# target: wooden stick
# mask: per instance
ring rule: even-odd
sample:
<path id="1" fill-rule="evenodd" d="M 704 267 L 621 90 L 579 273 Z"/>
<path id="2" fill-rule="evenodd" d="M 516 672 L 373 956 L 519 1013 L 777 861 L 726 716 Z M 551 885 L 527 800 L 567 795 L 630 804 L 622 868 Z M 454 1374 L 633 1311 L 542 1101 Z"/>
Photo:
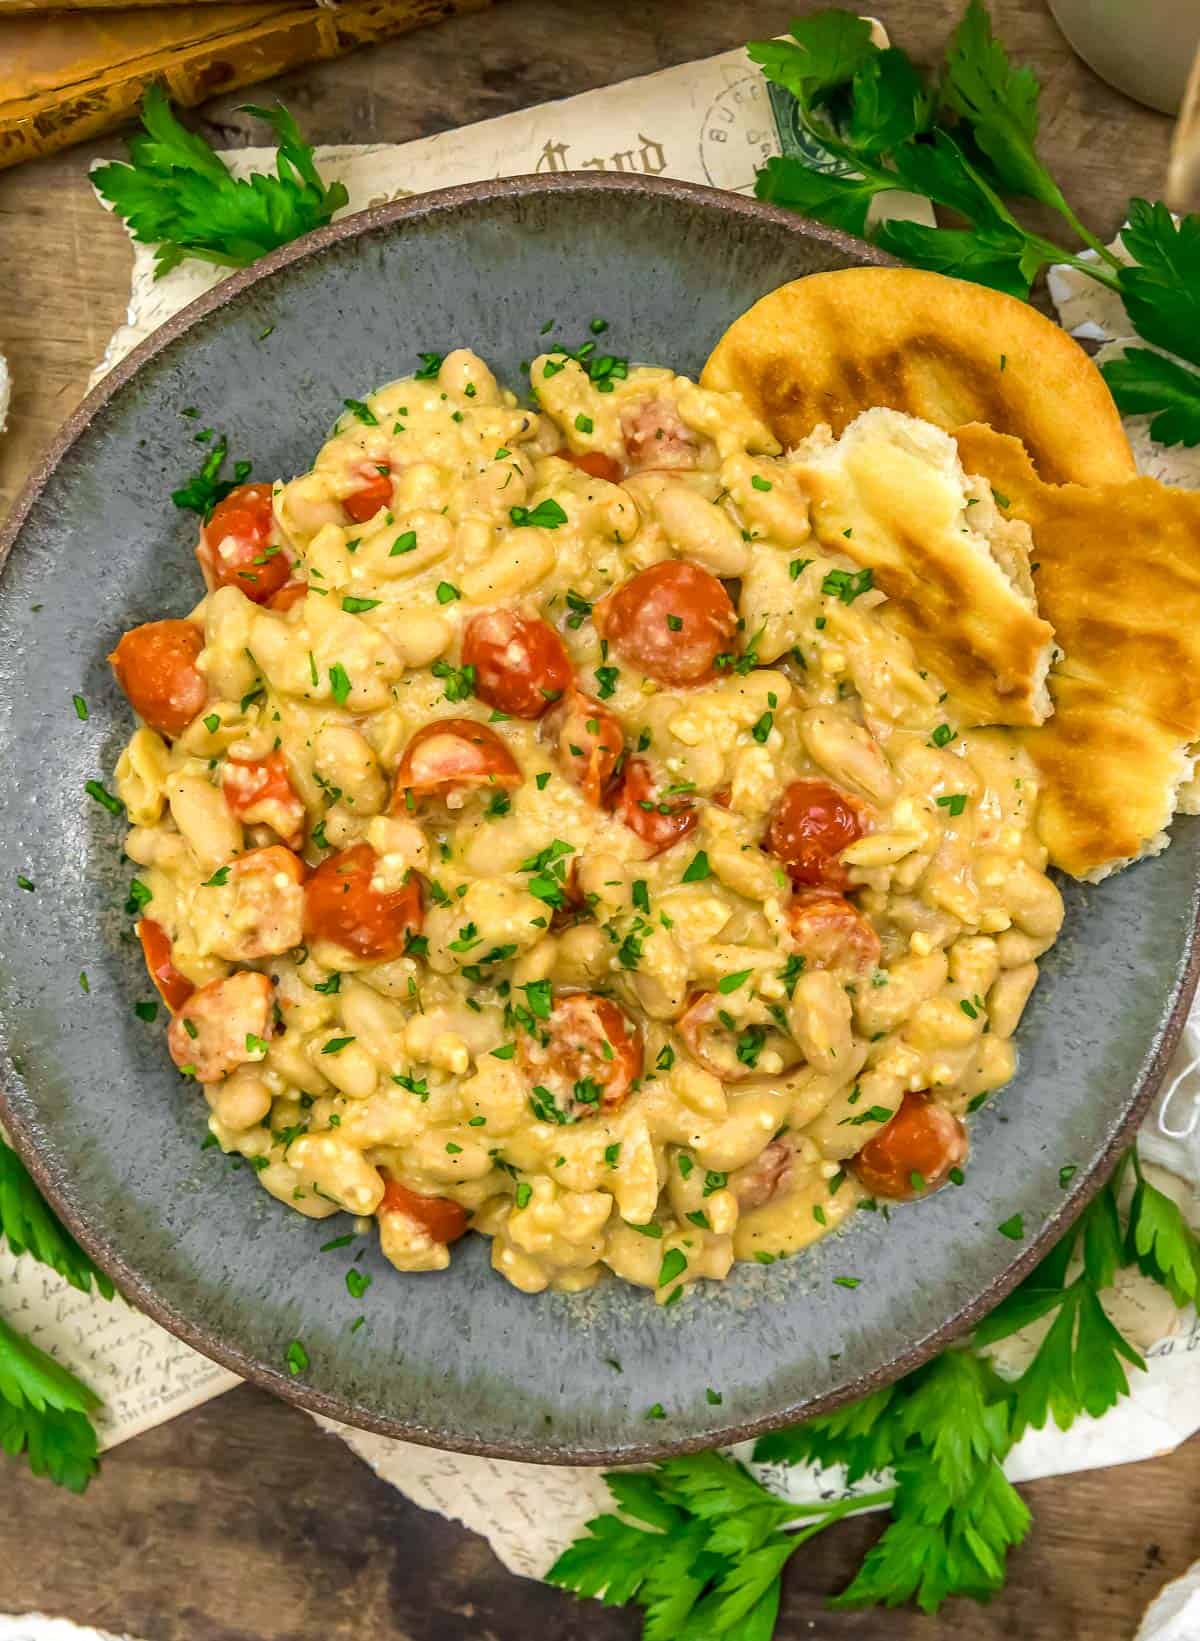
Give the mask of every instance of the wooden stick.
<path id="1" fill-rule="evenodd" d="M 1192 69 L 1174 136 L 1169 164 L 1165 201 L 1173 210 L 1183 213 L 1200 209 L 1200 50 L 1198 50 Z"/>

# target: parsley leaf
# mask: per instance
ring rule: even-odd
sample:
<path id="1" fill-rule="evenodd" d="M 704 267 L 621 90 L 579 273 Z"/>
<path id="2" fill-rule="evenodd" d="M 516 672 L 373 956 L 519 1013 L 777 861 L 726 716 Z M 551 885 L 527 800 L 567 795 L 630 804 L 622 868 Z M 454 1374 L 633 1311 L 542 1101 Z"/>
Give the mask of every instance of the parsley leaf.
<path id="1" fill-rule="evenodd" d="M 1188 446 L 1200 443 L 1200 374 L 1161 354 L 1139 348 L 1127 348 L 1120 357 L 1106 361 L 1099 367 L 1120 411 L 1125 415 L 1148 413 L 1154 415 L 1149 427 L 1150 437 L 1165 445 L 1182 444 Z"/>
<path id="2" fill-rule="evenodd" d="M 217 504 L 248 477 L 253 468 L 249 461 L 235 461 L 232 478 L 222 477 L 222 471 L 228 448 L 227 438 L 222 434 L 212 446 L 201 467 L 186 480 L 183 485 L 171 493 L 171 500 L 178 509 L 194 512 L 207 522 Z"/>
<path id="3" fill-rule="evenodd" d="M 98 192 L 126 222 L 135 240 L 156 245 L 155 275 L 157 279 L 190 256 L 224 267 L 240 267 L 324 224 L 349 200 L 342 182 L 326 184 L 315 168 L 312 148 L 305 144 L 293 117 L 281 103 L 271 110 L 246 104 L 245 110 L 269 124 L 278 144 L 275 177 L 261 172 L 239 181 L 204 139 L 188 131 L 175 117 L 165 94 L 156 83 L 148 86 L 142 104 L 143 131 L 129 140 L 130 162 L 101 165 L 91 175 Z"/>

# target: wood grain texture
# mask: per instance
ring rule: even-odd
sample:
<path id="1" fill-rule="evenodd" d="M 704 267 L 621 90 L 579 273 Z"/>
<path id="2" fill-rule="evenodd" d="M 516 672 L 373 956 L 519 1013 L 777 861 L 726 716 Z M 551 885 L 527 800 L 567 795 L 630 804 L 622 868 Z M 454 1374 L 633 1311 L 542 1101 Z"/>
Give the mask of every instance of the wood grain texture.
<path id="1" fill-rule="evenodd" d="M 0 1611 L 46 1610 L 155 1641 L 529 1641 L 625 1641 L 638 1633 L 634 1619 L 509 1576 L 480 1539 L 411 1505 L 302 1414 L 245 1387 L 114 1452 L 85 1499 L 66 1497 L 5 1463 L 0 1531 Z M 784 28 L 790 16 L 816 8 L 810 0 L 504 0 L 503 6 L 278 79 L 256 96 L 281 95 L 315 142 L 402 141 L 696 58 Z M 1151 1595 L 1200 1553 L 1200 1441 L 1170 1456 L 1134 1467 L 1045 1481 L 1023 1489 L 1037 1520 L 1031 1540 L 1014 1556 L 1007 1591 L 988 1609 L 957 1601 L 936 1621 L 911 1613 L 827 1614 L 822 1601 L 845 1583 L 879 1523 L 852 1521 L 812 1542 L 790 1567 L 778 1641 L 924 1641 L 952 1630 L 963 1641 L 1127 1641 Z M 117 151 L 113 139 L 0 174 L 0 343 L 17 379 L 9 432 L 0 442 L 0 513 L 81 391 L 127 301 L 130 252 L 121 228 L 97 208 L 85 178 L 90 160 Z M 1071 54 L 1039 0 L 992 0 L 999 33 L 1043 79 L 1043 149 L 1090 228 L 1112 234 L 1130 193 L 1162 191 L 1170 123 L 1103 87 Z M 872 8 L 913 54 L 932 61 L 959 12 L 958 0 L 877 0 Z M 259 136 L 232 96 L 206 105 L 200 124 L 213 141 L 230 146 Z"/>

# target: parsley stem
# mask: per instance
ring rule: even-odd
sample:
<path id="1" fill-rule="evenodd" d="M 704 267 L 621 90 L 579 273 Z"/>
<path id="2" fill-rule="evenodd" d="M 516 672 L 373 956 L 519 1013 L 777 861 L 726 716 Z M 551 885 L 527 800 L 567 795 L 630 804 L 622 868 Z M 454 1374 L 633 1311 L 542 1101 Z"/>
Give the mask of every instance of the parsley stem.
<path id="1" fill-rule="evenodd" d="M 1059 210 L 1065 221 L 1078 236 L 1092 250 L 1112 269 L 1119 273 L 1124 265 L 1118 257 L 1100 240 L 1085 227 L 1069 204 L 1064 200 Z"/>
<path id="2" fill-rule="evenodd" d="M 794 1505 L 794 1511 L 797 1518 L 809 1515 L 820 1517 L 798 1531 L 795 1542 L 799 1544 L 814 1536 L 835 1521 L 864 1510 L 885 1507 L 894 1501 L 897 1491 L 895 1486 L 829 1503 L 816 1503 L 809 1505 Z M 790 1523 L 781 1530 L 793 1531 Z"/>
<path id="3" fill-rule="evenodd" d="M 1063 252 L 1060 247 L 1053 247 L 1054 252 L 1053 261 L 1074 268 L 1090 277 L 1118 295 L 1123 294 L 1120 282 L 1116 275 L 1081 257 Z M 1122 266 L 1117 260 L 1110 256 L 1105 259 L 1118 268 Z"/>

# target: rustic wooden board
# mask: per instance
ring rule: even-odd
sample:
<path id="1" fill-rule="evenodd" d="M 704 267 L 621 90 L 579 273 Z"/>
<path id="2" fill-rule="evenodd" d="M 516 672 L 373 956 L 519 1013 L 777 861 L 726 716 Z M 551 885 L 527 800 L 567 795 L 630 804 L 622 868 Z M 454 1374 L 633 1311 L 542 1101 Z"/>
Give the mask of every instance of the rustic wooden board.
<path id="1" fill-rule="evenodd" d="M 412 1506 L 305 1416 L 246 1387 L 115 1451 L 85 1499 L 66 1497 L 5 1463 L 0 1548 L 0 1611 L 45 1610 L 157 1641 L 309 1641 L 316 1636 L 378 1641 L 624 1641 L 638 1631 L 632 1618 L 509 1576 L 480 1539 Z M 699 57 L 784 28 L 793 13 L 815 9 L 810 0 L 508 0 L 502 7 L 278 79 L 255 96 L 282 95 L 314 141 L 401 141 Z M 790 1567 L 779 1640 L 925 1641 L 952 1628 L 961 1641 L 1125 1641 L 1154 1592 L 1200 1553 L 1200 1441 L 1170 1456 L 1134 1467 L 1045 1481 L 1023 1489 L 1037 1520 L 1032 1540 L 1014 1556 L 1008 1589 L 989 1609 L 956 1602 L 938 1622 L 910 1613 L 826 1614 L 822 1598 L 842 1585 L 879 1527 L 871 1519 L 848 1523 L 811 1543 Z M 112 139 L 0 175 L 0 342 L 17 379 L 10 431 L 0 442 L 0 512 L 9 503 L 40 450 L 75 403 L 126 303 L 130 254 L 121 228 L 97 209 L 85 179 L 89 160 L 117 149 Z M 1162 191 L 1170 124 L 1104 87 L 1072 56 L 1039 0 L 992 0 L 1002 37 L 1044 80 L 1044 150 L 1092 229 L 1111 234 L 1131 193 Z M 959 11 L 958 0 L 878 0 L 872 7 L 907 48 L 933 58 Z M 205 128 L 214 141 L 236 144 L 253 129 L 231 96 L 205 106 Z"/>

